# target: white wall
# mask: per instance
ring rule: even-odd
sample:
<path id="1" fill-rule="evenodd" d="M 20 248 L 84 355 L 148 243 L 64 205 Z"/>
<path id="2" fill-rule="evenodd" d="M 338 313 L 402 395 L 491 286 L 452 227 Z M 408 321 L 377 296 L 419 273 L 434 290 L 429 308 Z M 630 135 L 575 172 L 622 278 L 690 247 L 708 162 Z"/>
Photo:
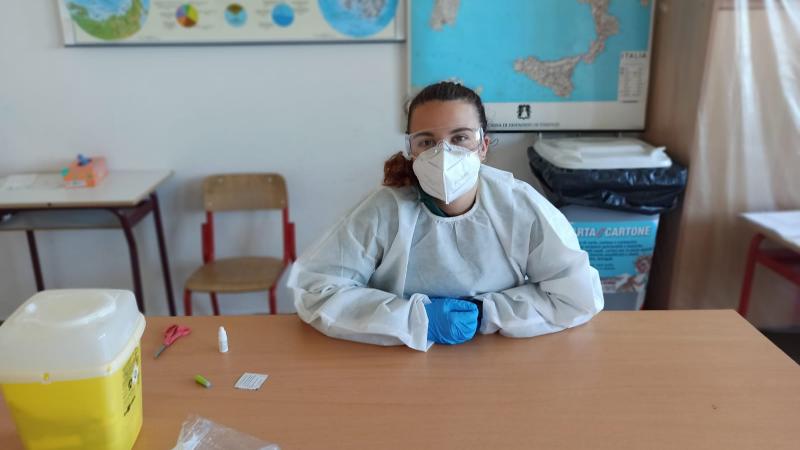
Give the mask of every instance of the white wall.
<path id="1" fill-rule="evenodd" d="M 112 170 L 166 168 L 176 173 L 159 191 L 177 302 L 185 279 L 201 261 L 199 228 L 201 223 L 200 180 L 209 173 L 238 171 L 276 171 L 287 178 L 292 218 L 297 224 L 298 251 L 302 250 L 381 180 L 383 160 L 398 147 L 405 97 L 405 45 L 399 44 L 97 48 L 63 48 L 55 1 L 6 1 L 0 19 L 0 174 L 57 170 L 77 153 L 106 155 Z M 46 287 L 132 287 L 126 244 L 120 230 L 38 233 Z M 224 218 L 219 225 L 219 255 L 257 253 L 280 255 L 279 221 L 271 215 L 234 215 Z M 5 317 L 36 290 L 23 233 L 0 233 L 0 318 Z M 148 218 L 136 229 L 148 314 L 165 314 L 166 308 L 152 218 Z M 502 135 L 489 163 L 519 172 L 520 178 L 531 180 L 524 151 L 531 138 L 525 135 Z M 222 297 L 223 313 L 266 312 L 266 294 Z M 279 291 L 279 311 L 292 311 L 286 290 Z M 206 298 L 194 303 L 198 314 L 210 311 Z"/>

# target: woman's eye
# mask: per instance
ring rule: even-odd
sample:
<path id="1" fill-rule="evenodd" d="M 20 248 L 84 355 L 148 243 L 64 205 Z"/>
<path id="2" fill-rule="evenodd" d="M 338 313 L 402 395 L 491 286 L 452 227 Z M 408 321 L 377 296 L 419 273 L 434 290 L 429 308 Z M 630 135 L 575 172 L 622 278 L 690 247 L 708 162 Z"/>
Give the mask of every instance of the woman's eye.
<path id="1" fill-rule="evenodd" d="M 431 147 L 435 145 L 434 141 L 431 139 L 424 139 L 426 140 L 422 140 L 418 141 L 417 147 L 426 149 Z"/>
<path id="2" fill-rule="evenodd" d="M 468 137 L 465 135 L 456 135 L 451 138 L 451 142 L 454 143 L 462 143 L 468 140 Z"/>

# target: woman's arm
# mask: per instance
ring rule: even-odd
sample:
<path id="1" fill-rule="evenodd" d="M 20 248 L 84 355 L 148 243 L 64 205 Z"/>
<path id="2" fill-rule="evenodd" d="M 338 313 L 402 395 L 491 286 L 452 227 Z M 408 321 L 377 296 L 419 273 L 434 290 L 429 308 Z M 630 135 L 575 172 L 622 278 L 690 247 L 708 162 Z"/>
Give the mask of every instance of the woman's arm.
<path id="1" fill-rule="evenodd" d="M 367 287 L 376 269 L 386 255 L 387 247 L 398 232 L 397 208 L 391 195 L 382 190 L 371 196 L 344 219 L 324 238 L 294 264 L 288 283 L 295 293 L 295 306 L 301 319 L 330 337 L 380 345 L 405 345 L 424 352 L 430 347 L 427 341 L 428 320 L 424 307 L 427 297 L 416 294 L 408 299 L 390 292 Z"/>
<path id="2" fill-rule="evenodd" d="M 512 337 L 529 337 L 558 331 L 585 323 L 603 309 L 604 301 L 598 272 L 590 266 L 587 253 L 580 249 L 574 230 L 564 216 L 548 202 L 536 194 L 532 206 L 535 220 L 531 228 L 527 266 L 527 281 L 522 285 L 495 293 L 486 293 L 475 297 L 483 301 L 483 318 L 480 328 L 481 333 L 492 333 L 499 330 L 501 334 Z"/>

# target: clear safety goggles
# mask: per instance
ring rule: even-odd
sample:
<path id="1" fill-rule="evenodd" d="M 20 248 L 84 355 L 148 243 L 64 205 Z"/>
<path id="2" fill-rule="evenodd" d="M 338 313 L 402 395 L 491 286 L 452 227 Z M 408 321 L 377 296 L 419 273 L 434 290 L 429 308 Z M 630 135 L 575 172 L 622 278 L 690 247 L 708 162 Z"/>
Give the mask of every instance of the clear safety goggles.
<path id="1" fill-rule="evenodd" d="M 412 134 L 405 134 L 405 140 L 406 152 L 408 156 L 417 156 L 426 151 L 437 146 L 440 142 L 444 141 L 452 145 L 462 147 L 474 152 L 480 149 L 483 141 L 484 133 L 483 129 L 479 127 L 468 127 L 450 126 L 419 131 Z"/>

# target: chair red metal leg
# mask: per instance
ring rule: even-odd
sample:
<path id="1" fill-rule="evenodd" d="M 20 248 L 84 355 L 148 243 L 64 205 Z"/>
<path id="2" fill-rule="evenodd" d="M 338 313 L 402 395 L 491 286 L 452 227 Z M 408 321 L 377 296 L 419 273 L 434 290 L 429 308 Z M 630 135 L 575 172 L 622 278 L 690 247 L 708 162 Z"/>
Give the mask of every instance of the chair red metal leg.
<path id="1" fill-rule="evenodd" d="M 217 296 L 215 292 L 211 292 L 210 294 L 213 313 L 215 316 L 219 316 L 220 314 L 218 303 Z"/>
<path id="2" fill-rule="evenodd" d="M 269 298 L 270 314 L 273 315 L 277 314 L 276 293 L 276 285 L 273 285 L 269 290 Z"/>
<path id="3" fill-rule="evenodd" d="M 188 290 L 184 290 L 184 313 L 187 317 L 192 315 L 192 307 L 191 300 L 192 302 L 191 295 L 191 291 Z"/>
<path id="4" fill-rule="evenodd" d="M 759 247 L 764 238 L 762 234 L 757 234 L 752 239 L 749 247 L 746 265 L 738 310 L 739 314 L 744 317 L 746 316 L 749 305 L 750 296 L 757 258 Z"/>

